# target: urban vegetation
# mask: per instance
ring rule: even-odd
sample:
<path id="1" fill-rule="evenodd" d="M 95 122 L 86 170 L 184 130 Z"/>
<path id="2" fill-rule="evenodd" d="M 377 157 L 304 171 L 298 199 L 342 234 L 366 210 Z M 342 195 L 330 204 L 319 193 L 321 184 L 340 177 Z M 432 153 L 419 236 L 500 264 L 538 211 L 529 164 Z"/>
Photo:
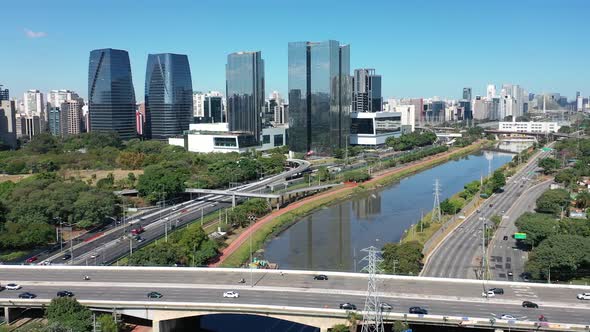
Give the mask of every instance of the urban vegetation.
<path id="1" fill-rule="evenodd" d="M 590 139 L 568 139 L 555 143 L 555 158 L 546 158 L 539 161 L 539 166 L 543 168 L 546 174 L 555 174 L 555 182 L 560 183 L 564 188 L 546 190 L 536 201 L 536 213 L 526 213 L 519 217 L 516 222 L 519 232 L 526 233 L 526 239 L 520 240 L 530 251 L 529 259 L 525 267 L 525 271 L 530 274 L 533 279 L 566 281 L 590 276 L 590 222 L 587 218 L 590 206 L 590 195 L 586 182 L 590 173 Z M 560 168 L 567 163 L 568 167 Z M 577 210 L 578 216 L 572 213 Z"/>
<path id="2" fill-rule="evenodd" d="M 416 241 L 409 241 L 411 242 L 393 243 L 387 243 L 383 246 L 382 251 L 383 262 L 381 268 L 386 273 L 393 274 L 414 275 L 418 275 L 422 268 L 422 260 L 424 256 L 422 253 L 423 245 Z"/>
<path id="3" fill-rule="evenodd" d="M 435 133 L 430 131 L 425 131 L 421 132 L 415 131 L 415 132 L 403 134 L 398 137 L 389 137 L 386 141 L 386 145 L 394 149 L 399 151 L 410 150 L 417 147 L 421 147 L 433 144 L 437 138 Z"/>

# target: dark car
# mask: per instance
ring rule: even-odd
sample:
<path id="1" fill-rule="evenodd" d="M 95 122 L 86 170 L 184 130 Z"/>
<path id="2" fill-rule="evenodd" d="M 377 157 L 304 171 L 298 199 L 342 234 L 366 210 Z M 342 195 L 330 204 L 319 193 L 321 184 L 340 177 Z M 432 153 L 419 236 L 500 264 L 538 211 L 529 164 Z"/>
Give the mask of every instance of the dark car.
<path id="1" fill-rule="evenodd" d="M 328 276 L 321 274 L 320 275 L 316 275 L 314 276 L 314 280 L 328 280 Z"/>
<path id="2" fill-rule="evenodd" d="M 340 310 L 341 309 L 350 310 L 355 310 L 357 309 L 356 305 L 349 303 L 343 303 L 339 305 Z"/>
<path id="3" fill-rule="evenodd" d="M 505 241 L 508 240 L 508 236 L 504 235 L 506 236 L 503 236 L 503 240 Z"/>
<path id="4" fill-rule="evenodd" d="M 162 294 L 158 292 L 152 291 L 153 292 L 149 292 L 147 295 L 148 298 L 154 298 L 158 299 L 163 297 L 163 295 Z"/>
<path id="5" fill-rule="evenodd" d="M 73 297 L 74 295 L 74 293 L 69 291 L 64 290 L 62 291 L 58 291 L 57 293 L 57 297 Z"/>
<path id="6" fill-rule="evenodd" d="M 62 259 L 64 260 L 68 260 L 72 257 L 71 254 L 65 254 Z"/>
<path id="7" fill-rule="evenodd" d="M 428 312 L 425 308 L 417 307 L 410 307 L 409 309 L 409 313 L 414 314 L 428 314 Z"/>
<path id="8" fill-rule="evenodd" d="M 32 293 L 26 292 L 19 294 L 19 296 L 17 297 L 24 299 L 31 299 L 36 298 L 36 295 Z"/>
<path id="9" fill-rule="evenodd" d="M 522 307 L 527 308 L 537 308 L 539 307 L 538 304 L 535 303 L 530 301 L 523 301 L 522 303 Z"/>
<path id="10" fill-rule="evenodd" d="M 503 288 L 491 288 L 488 290 L 494 292 L 494 294 L 504 294 L 504 292 Z"/>

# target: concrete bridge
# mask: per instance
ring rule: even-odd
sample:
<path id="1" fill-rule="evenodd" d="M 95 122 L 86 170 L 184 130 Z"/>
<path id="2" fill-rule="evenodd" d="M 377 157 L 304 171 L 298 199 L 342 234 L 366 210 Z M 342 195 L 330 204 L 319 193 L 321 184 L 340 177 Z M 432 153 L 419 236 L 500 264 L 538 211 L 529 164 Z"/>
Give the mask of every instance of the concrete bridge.
<path id="1" fill-rule="evenodd" d="M 179 325 L 203 316 L 222 313 L 256 315 L 304 323 L 325 331 L 334 324 L 346 322 L 349 313 L 338 308 L 339 303 L 349 302 L 357 305 L 361 315 L 366 294 L 367 275 L 358 273 L 201 268 L 35 266 L 34 266 L 4 266 L 0 270 L 1 283 L 15 282 L 22 285 L 21 291 L 3 291 L 0 295 L 0 306 L 5 307 L 6 318 L 10 321 L 12 313 L 21 308 L 38 308 L 48 304 L 59 290 L 71 290 L 80 302 L 97 311 L 111 311 L 152 321 L 155 331 L 167 332 Z M 394 308 L 384 314 L 385 321 L 402 320 L 414 323 L 473 327 L 508 328 L 512 330 L 583 331 L 590 329 L 590 304 L 576 299 L 576 294 L 590 291 L 590 286 L 556 285 L 456 279 L 412 277 L 383 275 L 378 278 L 381 301 L 388 303 Z M 481 298 L 482 288 L 503 287 L 505 293 L 494 298 Z M 428 309 L 429 315 L 408 314 L 408 308 L 412 306 L 420 306 Z M 551 322 L 542 326 L 536 325 L 536 315 L 543 313 Z M 525 300 L 535 301 L 541 309 L 522 308 L 521 303 Z M 222 293 L 228 290 L 239 291 L 240 298 L 223 298 Z M 25 291 L 38 295 L 35 299 L 18 299 L 18 293 Z M 164 295 L 159 299 L 147 299 L 146 294 L 153 290 Z M 500 313 L 509 313 L 518 319 L 509 321 L 499 319 Z M 321 281 L 312 279 L 316 273 L 326 274 L 330 280 Z M 83 275 L 90 275 L 91 281 L 82 280 Z M 240 278 L 247 279 L 247 284 L 237 283 Z"/>

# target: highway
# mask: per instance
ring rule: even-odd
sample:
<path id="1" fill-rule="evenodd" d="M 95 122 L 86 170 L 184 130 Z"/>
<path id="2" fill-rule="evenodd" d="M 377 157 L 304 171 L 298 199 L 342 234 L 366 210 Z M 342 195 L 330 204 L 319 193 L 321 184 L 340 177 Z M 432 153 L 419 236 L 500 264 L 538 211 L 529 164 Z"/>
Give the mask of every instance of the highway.
<path id="1" fill-rule="evenodd" d="M 207 214 L 231 205 L 231 197 L 211 194 L 186 202 L 140 216 L 130 218 L 122 225 L 108 230 L 91 240 L 65 247 L 63 251 L 57 251 L 38 257 L 38 262 L 46 261 L 55 264 L 86 265 L 95 265 L 110 264 L 131 251 L 139 248 L 165 235 L 166 232 L 178 227 L 181 227 Z M 236 191 L 255 192 L 265 188 L 269 185 L 279 182 L 284 182 L 285 178 L 301 172 L 310 166 L 309 162 L 302 160 L 288 160 L 298 164 L 298 166 L 282 173 L 248 184 L 232 188 Z M 129 237 L 131 229 L 142 226 L 145 230 L 140 236 L 144 239 L 141 243 Z M 64 254 L 69 254 L 73 257 L 67 260 L 63 260 Z"/>
<path id="2" fill-rule="evenodd" d="M 531 187 L 526 193 L 518 198 L 513 205 L 504 215 L 501 223 L 488 247 L 490 278 L 497 280 L 513 280 L 507 273 L 512 272 L 514 276 L 520 276 L 524 271 L 524 265 L 527 259 L 528 253 L 520 249 L 517 244 L 517 240 L 513 238 L 513 234 L 518 231 L 514 223 L 523 212 L 528 211 L 533 211 L 538 197 L 551 186 L 552 180 L 548 180 Z"/>
<path id="3" fill-rule="evenodd" d="M 364 274 L 322 272 L 330 277 L 326 282 L 313 280 L 314 271 L 299 271 L 251 270 L 254 287 L 250 286 L 250 269 L 144 268 L 29 266 L 8 266 L 0 270 L 0 283 L 16 282 L 24 286 L 20 291 L 0 291 L 0 305 L 10 305 L 10 301 L 17 298 L 20 292 L 28 291 L 38 295 L 38 299 L 51 299 L 59 289 L 73 291 L 80 301 L 118 300 L 123 301 L 145 301 L 147 292 L 157 291 L 164 295 L 162 299 L 149 299 L 154 302 L 235 303 L 337 309 L 340 303 L 349 302 L 356 304 L 359 309 L 363 308 L 368 277 Z M 511 283 L 507 282 L 488 282 L 487 287 L 504 287 L 505 294 L 489 299 L 481 298 L 482 285 L 479 281 L 469 280 L 382 276 L 379 283 L 381 300 L 393 306 L 392 312 L 406 313 L 409 307 L 418 305 L 427 308 L 430 314 L 469 317 L 489 318 L 506 313 L 523 320 L 535 321 L 539 314 L 544 314 L 552 323 L 590 324 L 590 301 L 583 302 L 575 298 L 577 293 L 588 291 L 590 287 L 575 287 Z M 233 289 L 241 294 L 238 299 L 222 298 L 222 292 Z M 528 299 L 540 305 L 539 309 L 521 308 L 521 302 Z M 91 281 L 82 281 L 84 275 L 90 275 Z M 238 284 L 240 278 L 246 278 L 247 284 Z"/>
<path id="4" fill-rule="evenodd" d="M 445 238 L 429 257 L 420 275 L 429 277 L 458 278 L 471 278 L 476 279 L 480 277 L 481 272 L 482 240 L 483 222 L 491 223 L 490 218 L 495 215 L 502 216 L 508 211 L 517 199 L 522 196 L 527 195 L 526 191 L 533 185 L 532 176 L 535 172 L 538 160 L 548 156 L 551 152 L 540 151 L 530 158 L 526 165 L 508 180 L 503 193 L 494 194 L 484 202 L 478 211 L 471 214 L 451 233 Z M 511 210 L 513 214 L 518 214 L 518 211 Z"/>

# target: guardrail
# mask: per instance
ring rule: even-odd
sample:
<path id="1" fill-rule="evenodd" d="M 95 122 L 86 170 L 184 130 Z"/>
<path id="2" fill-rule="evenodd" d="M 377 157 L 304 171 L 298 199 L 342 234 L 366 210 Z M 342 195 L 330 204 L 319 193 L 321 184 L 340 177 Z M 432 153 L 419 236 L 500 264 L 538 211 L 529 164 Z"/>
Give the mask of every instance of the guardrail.
<path id="1" fill-rule="evenodd" d="M 152 301 L 119 301 L 79 300 L 80 303 L 92 309 L 102 309 L 115 310 L 127 309 L 156 310 L 201 311 L 212 312 L 262 314 L 267 315 L 271 314 L 282 315 L 306 316 L 347 319 L 349 312 L 341 309 L 313 308 L 284 306 L 262 305 L 205 303 L 187 302 L 171 302 L 163 303 Z M 412 314 L 393 312 L 383 312 L 383 318 L 385 322 L 396 321 L 403 321 L 408 323 L 481 328 L 504 328 L 513 330 L 536 331 L 590 331 L 590 325 L 568 324 L 557 324 L 541 322 L 494 319 L 475 317 L 467 317 L 432 315 Z M 43 307 L 49 304 L 51 300 L 45 299 L 36 300 L 16 299 L 10 300 L 6 299 L 0 299 L 0 306 L 19 307 Z M 363 311 L 357 312 L 362 315 L 367 313 Z"/>

